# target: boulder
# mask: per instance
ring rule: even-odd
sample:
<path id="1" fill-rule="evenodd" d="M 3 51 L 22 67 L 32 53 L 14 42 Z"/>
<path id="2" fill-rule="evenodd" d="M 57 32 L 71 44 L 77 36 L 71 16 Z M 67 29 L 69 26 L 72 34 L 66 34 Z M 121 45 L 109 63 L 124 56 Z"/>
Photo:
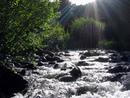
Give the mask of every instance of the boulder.
<path id="1" fill-rule="evenodd" d="M 65 61 L 58 56 L 54 56 L 54 60 L 58 62 L 62 62 Z"/>
<path id="2" fill-rule="evenodd" d="M 59 68 L 59 64 L 55 64 L 53 67 L 54 69 L 58 69 Z"/>
<path id="3" fill-rule="evenodd" d="M 87 56 L 83 55 L 81 55 L 80 60 L 82 60 L 86 59 Z"/>
<path id="4" fill-rule="evenodd" d="M 52 57 L 56 54 L 52 52 L 47 50 L 42 50 L 42 53 L 46 54 Z"/>
<path id="5" fill-rule="evenodd" d="M 60 76 L 59 81 L 68 82 L 76 81 L 76 78 L 70 75 L 65 75 L 61 77 Z"/>
<path id="6" fill-rule="evenodd" d="M 56 61 L 50 61 L 47 63 L 53 65 L 57 63 Z"/>
<path id="7" fill-rule="evenodd" d="M 47 60 L 45 56 L 43 56 L 40 58 L 42 62 L 47 62 Z"/>
<path id="8" fill-rule="evenodd" d="M 90 65 L 86 62 L 84 61 L 80 61 L 75 65 L 80 66 L 87 66 Z"/>
<path id="9" fill-rule="evenodd" d="M 100 57 L 97 59 L 93 61 L 104 62 L 108 62 L 109 60 L 109 58 Z"/>
<path id="10" fill-rule="evenodd" d="M 78 69 L 80 68 L 74 65 L 71 71 L 67 73 L 59 75 L 57 77 L 59 81 L 68 82 L 76 81 L 80 76 L 81 78 L 82 73 L 80 69 Z"/>
<path id="11" fill-rule="evenodd" d="M 28 82 L 25 80 L 19 75 L 15 73 L 9 69 L 1 65 L 0 66 L 0 94 L 1 92 L 7 96 L 6 98 L 10 98 L 10 96 L 11 96 L 15 93 L 21 92 L 25 90 L 28 86 Z"/>
<path id="12" fill-rule="evenodd" d="M 68 53 L 65 53 L 64 56 L 72 56 Z"/>
<path id="13" fill-rule="evenodd" d="M 70 73 L 73 77 L 77 79 L 78 78 L 82 76 L 82 73 L 79 67 L 75 66 L 74 67 L 70 72 Z"/>
<path id="14" fill-rule="evenodd" d="M 45 56 L 45 57 L 48 62 L 51 61 L 55 61 L 55 58 L 48 55 Z"/>

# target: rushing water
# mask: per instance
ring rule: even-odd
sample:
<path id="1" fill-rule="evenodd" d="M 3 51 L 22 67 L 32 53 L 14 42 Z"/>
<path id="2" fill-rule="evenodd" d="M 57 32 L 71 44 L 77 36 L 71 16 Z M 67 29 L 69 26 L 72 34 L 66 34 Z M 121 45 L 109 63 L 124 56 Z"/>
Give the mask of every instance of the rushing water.
<path id="1" fill-rule="evenodd" d="M 41 66 L 36 70 L 27 72 L 25 77 L 24 78 L 29 81 L 29 87 L 27 92 L 25 95 L 19 94 L 15 94 L 17 95 L 12 98 L 130 98 L 130 90 L 123 90 L 122 91 L 123 87 L 122 83 L 128 85 L 130 84 L 129 82 L 130 78 L 129 73 L 128 74 L 123 76 L 122 81 L 121 83 L 117 81 L 115 82 L 108 81 L 106 77 L 111 77 L 114 75 L 110 73 L 108 73 L 108 68 L 115 65 L 115 63 L 106 62 L 102 62 L 94 61 L 96 59 L 100 57 L 107 58 L 109 58 L 110 53 L 106 54 L 105 51 L 97 51 L 101 53 L 100 54 L 99 56 L 95 56 L 87 57 L 86 59 L 82 60 L 80 60 L 80 53 L 86 51 L 69 51 L 70 56 L 66 56 L 62 55 L 62 59 L 66 60 L 58 65 L 62 65 L 61 66 L 66 64 L 67 67 L 71 66 L 79 62 L 80 61 L 84 61 L 88 63 L 88 65 L 86 66 L 79 66 L 82 72 L 82 77 L 78 78 L 76 81 L 72 82 L 61 82 L 57 79 L 55 77 L 60 74 L 66 73 L 70 71 L 70 69 L 66 70 L 66 71 L 58 69 L 53 69 L 52 65 L 45 64 L 45 66 Z M 124 78 L 124 82 L 123 80 Z"/>

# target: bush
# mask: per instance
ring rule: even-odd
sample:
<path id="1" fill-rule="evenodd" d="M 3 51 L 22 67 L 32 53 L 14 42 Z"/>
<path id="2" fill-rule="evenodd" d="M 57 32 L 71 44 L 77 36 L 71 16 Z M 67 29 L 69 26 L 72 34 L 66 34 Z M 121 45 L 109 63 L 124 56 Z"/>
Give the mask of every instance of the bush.
<path id="1" fill-rule="evenodd" d="M 86 18 L 80 17 L 82 18 L 79 18 L 73 21 L 71 27 L 70 41 L 70 45 L 68 46 L 71 46 L 75 48 L 96 48 L 98 45 L 98 41 L 101 39 L 102 33 L 104 29 L 104 25 L 103 23 L 92 18 Z"/>
<path id="2" fill-rule="evenodd" d="M 53 27 L 50 31 L 49 29 L 49 32 L 44 33 L 43 37 L 44 35 L 44 41 L 43 41 L 46 46 L 45 47 L 49 49 L 54 50 L 64 49 L 66 47 L 66 43 L 69 37 L 69 33 L 66 33 L 63 28 L 60 24 L 58 24 L 54 26 Z"/>
<path id="3" fill-rule="evenodd" d="M 115 44 L 114 41 L 102 40 L 100 42 L 99 40 L 98 46 L 99 44 L 99 48 L 112 49 L 113 49 Z"/>

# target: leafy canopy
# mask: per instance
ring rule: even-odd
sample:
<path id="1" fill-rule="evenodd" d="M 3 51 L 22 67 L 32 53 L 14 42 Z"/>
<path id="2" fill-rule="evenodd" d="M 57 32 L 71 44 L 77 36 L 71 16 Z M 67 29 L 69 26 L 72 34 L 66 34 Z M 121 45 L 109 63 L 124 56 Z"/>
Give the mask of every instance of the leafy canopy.
<path id="1" fill-rule="evenodd" d="M 57 15 L 57 9 L 59 5 L 59 3 L 57 0 L 54 2 L 49 2 L 49 0 L 2 0 L 0 3 L 0 48 L 1 46 L 0 50 L 9 53 L 14 53 L 12 54 L 18 53 L 21 51 L 31 50 L 34 51 L 39 48 L 43 47 L 43 34 L 49 30 L 47 29 L 51 29 L 50 26 L 54 21 L 52 20 L 56 19 Z"/>

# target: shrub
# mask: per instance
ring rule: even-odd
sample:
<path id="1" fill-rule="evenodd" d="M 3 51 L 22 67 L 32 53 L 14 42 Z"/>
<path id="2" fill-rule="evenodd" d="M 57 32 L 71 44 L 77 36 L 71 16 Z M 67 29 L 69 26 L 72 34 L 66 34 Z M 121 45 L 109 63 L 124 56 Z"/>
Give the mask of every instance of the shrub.
<path id="1" fill-rule="evenodd" d="M 54 26 L 53 27 L 50 31 L 49 29 L 49 32 L 44 33 L 43 37 L 44 35 L 44 43 L 46 46 L 44 47 L 51 49 L 51 50 L 64 49 L 66 47 L 66 43 L 69 37 L 69 33 L 66 33 L 63 28 L 60 24 L 58 24 Z"/>
<path id="2" fill-rule="evenodd" d="M 114 41 L 105 40 L 101 40 L 100 42 L 99 40 L 98 46 L 99 44 L 99 48 L 111 49 L 114 48 L 114 43 L 115 45 Z"/>
<path id="3" fill-rule="evenodd" d="M 104 24 L 103 23 L 92 18 L 86 18 L 80 17 L 82 18 L 79 18 L 73 21 L 71 27 L 70 41 L 70 43 L 71 41 L 70 46 L 77 48 L 96 48 L 98 46 L 98 42 L 100 39 L 104 28 Z"/>

